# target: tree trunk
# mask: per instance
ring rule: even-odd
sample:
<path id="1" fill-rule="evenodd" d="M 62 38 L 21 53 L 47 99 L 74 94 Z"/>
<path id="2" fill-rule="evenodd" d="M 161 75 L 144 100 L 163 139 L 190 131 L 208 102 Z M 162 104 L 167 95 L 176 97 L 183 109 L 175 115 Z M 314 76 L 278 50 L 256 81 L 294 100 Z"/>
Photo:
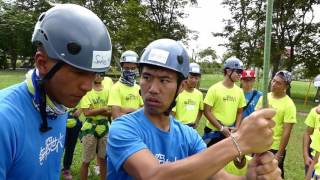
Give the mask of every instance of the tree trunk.
<path id="1" fill-rule="evenodd" d="M 11 49 L 10 56 L 11 54 L 11 64 L 12 70 L 16 70 L 17 55 L 17 52 L 15 48 Z"/>

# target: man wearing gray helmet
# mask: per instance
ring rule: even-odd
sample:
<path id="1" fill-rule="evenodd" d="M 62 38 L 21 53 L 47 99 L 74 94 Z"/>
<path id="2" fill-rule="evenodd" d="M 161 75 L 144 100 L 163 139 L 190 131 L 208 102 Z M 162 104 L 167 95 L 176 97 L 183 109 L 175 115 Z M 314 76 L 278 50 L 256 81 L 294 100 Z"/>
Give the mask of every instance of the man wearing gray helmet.
<path id="1" fill-rule="evenodd" d="M 201 73 L 199 64 L 195 63 L 190 63 L 188 78 L 185 81 L 185 83 L 182 92 L 180 92 L 176 99 L 176 105 L 173 109 L 173 115 L 174 115 L 176 119 L 180 120 L 182 123 L 194 128 L 195 129 L 198 127 L 200 120 L 202 116 L 203 108 L 203 96 L 202 92 L 197 89 L 197 86 L 201 77 Z"/>
<path id="2" fill-rule="evenodd" d="M 170 115 L 171 110 L 175 105 L 174 101 L 177 95 L 179 87 L 183 79 L 187 77 L 189 70 L 189 58 L 186 50 L 176 41 L 169 39 L 159 39 L 149 44 L 145 49 L 141 57 L 139 65 L 141 76 L 140 84 L 141 88 L 141 93 L 145 107 L 134 112 L 120 117 L 113 122 L 110 128 L 107 149 L 108 173 L 108 180 L 145 179 L 207 179 L 211 177 L 214 179 L 244 179 L 244 177 L 234 177 L 221 170 L 228 162 L 242 154 L 259 153 L 263 152 L 269 148 L 272 142 L 272 127 L 275 125 L 271 119 L 275 112 L 269 109 L 265 109 L 254 113 L 244 122 L 238 130 L 229 137 L 213 146 L 207 149 L 205 144 L 195 130 L 177 121 L 174 117 Z M 247 175 L 247 179 L 271 179 L 276 180 L 280 178 L 280 171 L 277 167 L 277 163 L 272 153 L 265 153 L 252 159 Z"/>
<path id="3" fill-rule="evenodd" d="M 107 29 L 102 21 L 91 11 L 81 6 L 70 4 L 58 5 L 41 14 L 36 24 L 32 38 L 32 42 L 37 46 L 37 50 L 35 54 L 35 68 L 27 73 L 25 81 L 7 88 L 0 91 L 0 142 L 1 146 L 0 151 L 0 179 L 60 179 L 60 168 L 64 142 L 67 116 L 66 107 L 75 107 L 84 95 L 91 90 L 93 81 L 96 73 L 105 71 L 110 64 L 111 56 L 111 42 Z"/>
<path id="4" fill-rule="evenodd" d="M 110 90 L 110 94 L 108 104 L 112 109 L 112 118 L 114 119 L 124 114 L 130 113 L 143 106 L 143 103 L 140 94 L 139 95 L 140 86 L 136 84 L 135 78 L 138 73 L 138 54 L 133 51 L 129 50 L 122 53 L 120 60 L 121 70 L 121 76 L 119 80 L 112 86 Z"/>
<path id="5" fill-rule="evenodd" d="M 224 66 L 224 79 L 221 81 L 213 85 L 209 88 L 204 100 L 204 114 L 208 120 L 206 126 L 204 130 L 205 133 L 203 138 L 207 143 L 208 147 L 220 141 L 229 136 L 232 130 L 238 128 L 241 122 L 242 118 L 242 109 L 245 105 L 245 99 L 243 91 L 234 83 L 239 81 L 243 70 L 243 64 L 238 58 L 234 57 L 230 57 L 225 61 Z"/>
<path id="6" fill-rule="evenodd" d="M 273 138 L 274 140 L 272 145 L 270 151 L 275 154 L 275 158 L 278 160 L 280 169 L 282 170 L 282 178 L 284 178 L 284 162 L 286 155 L 286 148 L 289 141 L 290 136 L 292 129 L 294 125 L 297 121 L 296 114 L 296 107 L 293 101 L 287 94 L 287 90 L 290 86 L 292 79 L 292 73 L 285 70 L 282 70 L 277 72 L 271 81 L 271 92 L 269 92 L 267 97 L 268 99 L 268 106 L 276 110 L 276 114 L 273 119 L 276 124 L 273 129 L 274 133 Z M 256 110 L 262 107 L 262 98 L 261 96 L 256 106 Z"/>

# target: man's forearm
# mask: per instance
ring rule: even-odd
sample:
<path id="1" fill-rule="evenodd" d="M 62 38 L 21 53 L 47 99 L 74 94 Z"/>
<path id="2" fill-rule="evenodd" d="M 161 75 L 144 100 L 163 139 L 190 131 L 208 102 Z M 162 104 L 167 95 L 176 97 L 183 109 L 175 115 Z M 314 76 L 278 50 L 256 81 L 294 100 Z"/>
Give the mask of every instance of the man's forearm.
<path id="1" fill-rule="evenodd" d="M 105 115 L 105 114 L 107 110 L 106 108 L 99 108 L 97 109 L 90 109 L 85 111 L 84 114 L 87 116 L 94 116 L 101 115 Z"/>
<path id="2" fill-rule="evenodd" d="M 157 179 L 172 179 L 173 176 L 175 180 L 176 179 L 182 179 L 180 180 L 189 179 L 206 179 L 215 174 L 216 174 L 212 179 L 221 179 L 221 175 L 224 177 L 230 176 L 226 174 L 222 174 L 219 171 L 229 162 L 235 158 L 238 154 L 237 150 L 232 142 L 231 138 L 227 138 L 204 151 L 182 160 L 176 161 L 175 163 L 171 163 L 160 165 L 155 174 L 157 174 Z M 242 177 L 238 179 L 243 179 Z M 215 173 L 219 172 L 218 174 Z M 192 169 L 192 171 L 189 170 Z"/>
<path id="3" fill-rule="evenodd" d="M 279 148 L 278 153 L 278 154 L 282 156 L 284 152 L 289 141 L 290 136 L 292 127 L 293 127 L 293 124 L 291 124 L 285 123 L 284 126 L 283 133 L 281 139 Z"/>
<path id="4" fill-rule="evenodd" d="M 219 129 L 221 129 L 221 125 L 222 126 L 224 125 L 222 124 L 216 119 L 212 113 L 208 113 L 206 116 L 206 117 L 211 124 L 215 127 Z"/>
<path id="5" fill-rule="evenodd" d="M 202 116 L 202 113 L 204 112 L 200 111 L 199 111 L 197 115 L 197 117 L 195 121 L 195 124 L 199 124 L 200 120 Z"/>
<path id="6" fill-rule="evenodd" d="M 215 127 L 219 129 L 221 129 L 221 126 L 223 126 L 217 119 L 213 114 L 211 111 L 211 107 L 207 105 L 205 105 L 204 112 L 205 117 L 206 117 L 211 124 Z"/>

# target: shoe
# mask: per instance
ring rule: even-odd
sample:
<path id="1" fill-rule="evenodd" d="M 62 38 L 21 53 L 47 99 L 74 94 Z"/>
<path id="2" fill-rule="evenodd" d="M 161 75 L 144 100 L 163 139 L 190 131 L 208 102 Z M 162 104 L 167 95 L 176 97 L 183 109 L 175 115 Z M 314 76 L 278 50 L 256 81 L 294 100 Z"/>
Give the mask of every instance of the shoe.
<path id="1" fill-rule="evenodd" d="M 97 176 L 101 175 L 100 174 L 100 167 L 98 166 L 94 166 L 94 171 Z"/>
<path id="2" fill-rule="evenodd" d="M 63 179 L 66 180 L 72 180 L 72 178 L 71 171 L 69 170 L 64 170 L 62 171 L 63 177 Z"/>

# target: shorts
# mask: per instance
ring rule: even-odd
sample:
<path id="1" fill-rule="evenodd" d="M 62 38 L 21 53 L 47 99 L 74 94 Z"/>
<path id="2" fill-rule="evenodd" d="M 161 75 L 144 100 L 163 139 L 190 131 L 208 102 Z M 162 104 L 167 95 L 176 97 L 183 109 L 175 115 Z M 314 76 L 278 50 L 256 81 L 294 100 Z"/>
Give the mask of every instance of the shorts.
<path id="1" fill-rule="evenodd" d="M 93 160 L 94 160 L 96 154 L 98 158 L 100 158 L 104 159 L 106 154 L 107 135 L 106 135 L 103 137 L 98 139 L 92 134 L 88 134 L 84 136 L 81 139 L 83 147 L 82 160 L 83 162 L 88 163 Z"/>

